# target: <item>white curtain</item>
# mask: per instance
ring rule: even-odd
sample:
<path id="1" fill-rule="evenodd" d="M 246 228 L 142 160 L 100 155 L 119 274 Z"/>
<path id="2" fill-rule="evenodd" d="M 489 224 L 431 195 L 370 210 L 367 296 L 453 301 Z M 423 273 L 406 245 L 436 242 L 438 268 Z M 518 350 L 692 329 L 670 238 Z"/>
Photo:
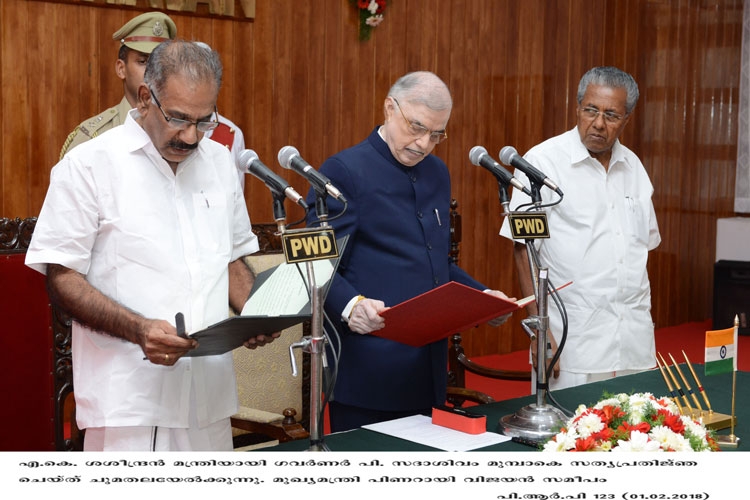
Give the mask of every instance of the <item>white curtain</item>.
<path id="1" fill-rule="evenodd" d="M 741 69 L 739 115 L 738 142 L 738 154 L 736 176 L 735 199 L 735 211 L 741 213 L 750 213 L 750 8 L 747 0 L 744 1 Z"/>

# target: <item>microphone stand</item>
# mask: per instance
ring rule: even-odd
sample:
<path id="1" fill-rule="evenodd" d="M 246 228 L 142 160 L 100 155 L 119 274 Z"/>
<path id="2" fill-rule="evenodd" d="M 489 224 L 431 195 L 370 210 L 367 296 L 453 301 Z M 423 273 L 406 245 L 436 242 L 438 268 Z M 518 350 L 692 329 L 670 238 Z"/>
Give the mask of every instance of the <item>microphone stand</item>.
<path id="1" fill-rule="evenodd" d="M 285 224 L 286 218 L 286 214 L 285 209 L 283 203 L 285 196 L 283 193 L 279 193 L 272 189 L 273 199 L 273 209 L 274 219 L 277 224 L 279 234 L 283 234 L 286 229 Z"/>
<path id="2" fill-rule="evenodd" d="M 509 207 L 510 200 L 508 190 L 508 184 L 503 182 L 497 177 L 498 189 L 498 194 L 501 205 L 503 209 L 503 216 L 507 216 L 510 212 Z"/>
<path id="3" fill-rule="evenodd" d="M 537 251 L 533 239 L 526 239 L 526 248 L 530 274 L 537 306 L 537 314 L 522 320 L 522 326 L 531 339 L 537 343 L 536 389 L 536 402 L 520 409 L 513 414 L 502 417 L 499 423 L 502 433 L 521 442 L 539 445 L 556 434 L 563 425 L 566 419 L 565 415 L 560 409 L 545 403 L 549 386 L 547 378 L 547 349 L 548 343 L 547 334 L 549 321 L 548 312 L 548 269 L 539 267 Z M 540 185 L 531 181 L 532 201 L 537 210 L 541 210 Z"/>
<path id="4" fill-rule="evenodd" d="M 303 352 L 315 353 L 317 348 L 316 331 L 321 331 L 321 325 L 320 314 L 315 313 L 320 307 L 320 289 L 315 286 L 315 278 L 311 261 L 306 262 L 308 280 L 311 292 L 312 328 L 313 333 L 312 338 L 308 337 L 304 338 L 299 342 L 292 343 L 289 348 L 292 375 L 296 377 L 298 373 L 297 366 L 293 351 L 296 348 L 302 348 Z M 322 376 L 322 369 L 317 368 L 318 361 L 314 355 L 311 359 L 312 374 L 311 378 L 310 435 L 311 445 L 310 449 L 320 449 L 312 446 L 324 446 L 318 428 L 319 404 L 314 403 L 321 400 L 319 395 L 316 400 L 315 395 L 320 393 L 320 380 Z M 285 221 L 286 215 L 283 203 L 285 195 L 271 188 L 273 196 L 273 214 L 280 234 L 284 234 L 286 230 Z M 319 371 L 320 377 L 315 376 Z"/>
<path id="5" fill-rule="evenodd" d="M 310 364 L 311 369 L 310 390 L 310 445 L 307 451 L 331 451 L 324 442 L 323 431 L 321 427 L 322 403 L 322 392 L 323 370 L 325 359 L 325 337 L 323 331 L 323 310 L 322 287 L 317 286 L 314 272 L 313 261 L 306 261 L 306 269 L 311 297 L 311 336 L 305 338 L 301 341 L 290 346 L 290 355 L 293 348 L 300 348 L 311 355 Z M 328 210 L 326 200 L 327 193 L 321 193 L 316 190 L 316 211 L 321 222 L 321 227 L 327 227 Z"/>

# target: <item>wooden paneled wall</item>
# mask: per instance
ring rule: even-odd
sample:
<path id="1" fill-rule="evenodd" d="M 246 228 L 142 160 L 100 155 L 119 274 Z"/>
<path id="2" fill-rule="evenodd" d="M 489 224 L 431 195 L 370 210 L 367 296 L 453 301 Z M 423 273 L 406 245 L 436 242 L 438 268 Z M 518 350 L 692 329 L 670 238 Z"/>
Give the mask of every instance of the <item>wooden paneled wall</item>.
<path id="1" fill-rule="evenodd" d="M 463 220 L 462 265 L 483 281 L 512 295 L 519 295 L 509 242 L 497 236 L 501 220 L 496 182 L 487 172 L 470 164 L 467 152 L 475 145 L 484 145 L 495 158 L 504 145 L 514 145 L 522 154 L 536 143 L 574 127 L 575 92 L 580 75 L 593 65 L 616 65 L 633 74 L 641 87 L 641 100 L 621 140 L 642 158 L 656 188 L 655 203 L 663 240 L 650 259 L 654 319 L 658 327 L 710 318 L 716 218 L 734 215 L 733 205 L 743 1 L 735 0 L 393 0 L 369 42 L 357 41 L 357 12 L 348 0 L 257 0 L 255 20 L 246 22 L 173 14 L 181 38 L 205 40 L 223 55 L 225 78 L 218 109 L 242 127 L 248 146 L 258 152 L 261 159 L 305 193 L 308 185 L 297 175 L 279 167 L 275 157 L 282 146 L 293 144 L 310 163 L 318 166 L 327 156 L 362 140 L 382 118 L 382 102 L 391 83 L 405 72 L 421 69 L 433 70 L 450 85 L 456 102 L 448 129 L 449 139 L 435 150 L 448 163 Z M 113 70 L 118 46 L 110 35 L 139 11 L 133 9 L 54 3 L 37 0 L 3 0 L 0 5 L 0 77 L 2 110 L 0 143 L 0 215 L 18 217 L 36 216 L 41 206 L 50 174 L 66 135 L 82 120 L 118 102 L 123 92 Z M 527 346 L 516 316 L 500 329 L 478 328 L 464 342 L 470 355 L 511 351 Z M 271 196 L 259 180 L 248 176 L 246 197 L 253 221 L 271 222 Z M 297 220 L 301 214 L 288 205 L 288 221 Z"/>

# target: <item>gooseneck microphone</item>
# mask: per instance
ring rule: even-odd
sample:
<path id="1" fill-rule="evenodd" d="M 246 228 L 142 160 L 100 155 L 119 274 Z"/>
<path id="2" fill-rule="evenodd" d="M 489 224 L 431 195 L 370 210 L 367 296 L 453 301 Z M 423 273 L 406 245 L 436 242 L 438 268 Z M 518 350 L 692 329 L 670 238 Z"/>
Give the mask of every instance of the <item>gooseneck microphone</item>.
<path id="1" fill-rule="evenodd" d="M 326 176 L 315 169 L 299 155 L 298 150 L 292 146 L 285 146 L 278 152 L 278 161 L 282 167 L 293 170 L 305 177 L 318 194 L 324 195 L 326 193 L 343 203 L 347 203 L 346 199 L 338 189 L 332 185 L 330 181 Z"/>
<path id="2" fill-rule="evenodd" d="M 481 146 L 475 146 L 470 150 L 469 157 L 472 164 L 483 167 L 492 173 L 500 182 L 506 186 L 511 185 L 529 195 L 531 194 L 528 188 L 497 162 L 490 156 L 485 148 Z"/>
<path id="3" fill-rule="evenodd" d="M 544 184 L 562 197 L 563 193 L 557 185 L 543 173 L 518 154 L 515 148 L 511 146 L 504 146 L 500 152 L 500 159 L 504 164 L 512 166 L 520 170 L 528 176 L 530 181 L 540 185 Z"/>
<path id="4" fill-rule="evenodd" d="M 308 206 L 303 197 L 284 179 L 276 174 L 260 161 L 259 157 L 256 152 L 250 149 L 245 149 L 240 154 L 238 160 L 238 165 L 242 171 L 249 173 L 261 180 L 273 193 L 279 196 L 285 196 L 301 206 L 307 211 Z"/>

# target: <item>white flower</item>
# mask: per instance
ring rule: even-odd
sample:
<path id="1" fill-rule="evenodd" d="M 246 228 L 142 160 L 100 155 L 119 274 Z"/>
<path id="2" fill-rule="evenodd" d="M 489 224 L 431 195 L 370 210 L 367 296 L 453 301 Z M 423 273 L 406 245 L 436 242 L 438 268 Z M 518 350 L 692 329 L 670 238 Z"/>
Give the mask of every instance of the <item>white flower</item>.
<path id="1" fill-rule="evenodd" d="M 594 433 L 601 431 L 606 426 L 598 415 L 591 413 L 582 415 L 576 424 L 576 428 L 578 433 L 581 437 L 585 438 Z"/>
<path id="2" fill-rule="evenodd" d="M 545 443 L 543 447 L 543 451 L 557 451 L 557 452 L 570 450 L 575 448 L 575 442 L 576 436 L 565 432 L 559 432 L 554 438 L 554 440 L 550 440 Z"/>
<path id="3" fill-rule="evenodd" d="M 601 409 L 605 407 L 605 406 L 620 407 L 622 402 L 617 397 L 611 397 L 613 398 L 604 399 L 598 402 L 594 407 L 596 409 Z M 583 409 L 585 410 L 586 408 L 584 405 Z"/>
<path id="4" fill-rule="evenodd" d="M 705 427 L 695 421 L 691 418 L 683 415 L 681 416 L 681 420 L 686 429 L 690 431 L 694 435 L 705 441 L 707 433 Z"/>
<path id="5" fill-rule="evenodd" d="M 693 450 L 688 440 L 683 436 L 674 432 L 666 426 L 654 426 L 649 434 L 652 440 L 660 443 L 662 449 L 673 451 L 679 451 L 692 452 Z"/>
<path id="6" fill-rule="evenodd" d="M 636 424 L 641 421 L 646 410 L 652 407 L 652 402 L 651 395 L 647 393 L 637 393 L 630 396 L 629 400 L 630 412 L 628 420 L 631 424 Z"/>
<path id="7" fill-rule="evenodd" d="M 366 23 L 368 26 L 375 27 L 379 25 L 383 20 L 384 19 L 383 15 L 373 15 L 375 16 L 371 16 L 366 19 Z"/>
<path id="8" fill-rule="evenodd" d="M 655 452 L 662 451 L 658 441 L 650 441 L 648 435 L 638 431 L 631 431 L 629 441 L 618 440 L 618 446 L 614 447 L 611 451 L 628 452 Z"/>
<path id="9" fill-rule="evenodd" d="M 377 12 L 378 8 L 378 4 L 377 4 L 376 0 L 371 0 L 367 8 L 367 9 L 371 14 L 375 14 Z"/>

